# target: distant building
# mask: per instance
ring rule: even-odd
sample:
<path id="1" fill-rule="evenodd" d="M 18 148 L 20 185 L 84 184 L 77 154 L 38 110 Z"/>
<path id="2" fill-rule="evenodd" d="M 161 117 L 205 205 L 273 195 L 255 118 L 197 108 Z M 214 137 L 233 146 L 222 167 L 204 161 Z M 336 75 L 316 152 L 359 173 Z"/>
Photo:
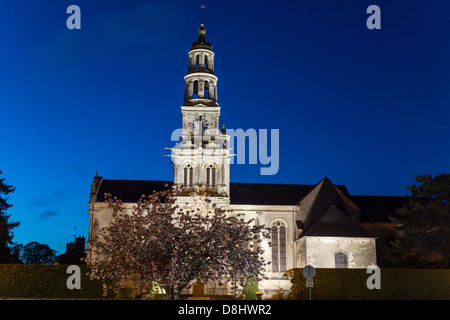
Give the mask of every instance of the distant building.
<path id="1" fill-rule="evenodd" d="M 86 242 L 84 236 L 78 236 L 75 240 L 70 242 L 66 244 L 66 252 L 56 257 L 56 262 L 60 264 L 86 264 L 82 259 L 86 257 L 85 248 L 85 244 Z"/>

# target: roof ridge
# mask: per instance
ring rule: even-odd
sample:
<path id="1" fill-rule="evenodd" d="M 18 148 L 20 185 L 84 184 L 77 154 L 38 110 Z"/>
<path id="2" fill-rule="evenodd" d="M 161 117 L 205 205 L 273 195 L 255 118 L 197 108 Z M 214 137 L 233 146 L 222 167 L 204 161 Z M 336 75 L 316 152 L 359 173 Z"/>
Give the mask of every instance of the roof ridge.
<path id="1" fill-rule="evenodd" d="M 354 220 L 338 207 L 336 205 L 332 205 L 324 211 L 316 221 L 308 229 L 304 230 L 300 236 L 300 238 L 307 235 L 312 232 L 317 232 L 316 228 L 323 224 L 325 219 L 329 217 L 338 219 L 338 222 L 333 224 L 334 226 L 349 227 L 355 232 L 355 228 L 358 228 L 358 233 L 357 231 L 358 236 L 369 237 L 373 237 L 373 235 L 361 226 L 358 222 Z M 330 215 L 333 209 L 334 212 L 336 209 L 339 216 L 331 217 Z M 342 235 L 345 236 L 347 235 Z"/>
<path id="2" fill-rule="evenodd" d="M 315 206 L 318 196 L 319 192 L 320 194 L 320 188 L 317 192 L 316 196 L 315 196 L 309 209 L 307 213 L 306 212 L 306 217 L 304 222 L 304 226 L 307 226 L 309 221 L 310 220 L 312 219 L 311 214 L 311 212 Z M 303 198 L 300 202 L 311 194 L 317 188 L 318 188 L 321 183 L 323 187 L 324 178 L 315 186 L 311 189 L 309 193 L 303 197 Z"/>

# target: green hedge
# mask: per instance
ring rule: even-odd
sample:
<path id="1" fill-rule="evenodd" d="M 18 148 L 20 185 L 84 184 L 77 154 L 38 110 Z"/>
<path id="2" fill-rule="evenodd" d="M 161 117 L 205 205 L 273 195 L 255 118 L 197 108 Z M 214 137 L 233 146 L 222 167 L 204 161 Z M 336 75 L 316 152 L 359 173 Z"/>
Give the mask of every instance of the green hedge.
<path id="1" fill-rule="evenodd" d="M 337 299 L 348 300 L 365 300 L 369 299 L 388 300 L 405 300 L 414 299 L 425 300 L 429 299 L 438 300 L 442 299 L 446 300 L 450 299 L 450 270 L 424 269 L 381 269 L 381 289 L 368 289 L 366 284 L 367 280 L 372 274 L 367 273 L 366 269 L 316 269 L 316 274 L 313 279 L 314 285 L 311 290 L 312 300 L 333 300 Z M 292 300 L 304 300 L 309 299 L 309 292 L 306 286 L 306 280 L 302 272 L 303 269 L 292 269 L 288 272 L 291 277 L 292 285 L 291 290 L 287 297 Z"/>
<path id="2" fill-rule="evenodd" d="M 68 289 L 66 283 L 71 274 L 67 272 L 68 265 L 45 265 L 23 264 L 0 264 L 0 298 L 46 298 L 69 299 L 104 299 L 103 295 L 102 284 L 100 281 L 90 280 L 86 274 L 88 270 L 87 265 L 79 265 L 81 272 L 81 289 Z M 255 299 L 254 294 L 258 289 L 258 284 L 247 286 L 246 299 Z M 126 288 L 124 298 L 133 298 L 133 293 L 130 288 Z M 213 299 L 230 299 L 234 296 L 223 295 L 225 296 L 209 296 Z M 107 298 L 115 298 L 116 294 L 110 293 Z M 162 299 L 163 295 L 155 295 L 154 299 Z"/>
<path id="3" fill-rule="evenodd" d="M 418 269 L 381 269 L 381 290 L 374 289 L 369 290 L 366 285 L 366 280 L 372 275 L 367 273 L 365 269 L 316 269 L 312 291 L 312 300 L 330 300 L 339 299 L 345 300 L 374 299 L 419 299 L 450 300 L 450 270 Z M 71 275 L 66 273 L 68 265 L 0 265 L 0 297 L 25 298 L 51 298 L 74 299 L 103 299 L 101 281 L 90 280 L 86 274 L 87 266 L 81 265 L 81 289 L 68 289 L 66 285 L 67 278 Z M 305 285 L 305 279 L 302 273 L 302 269 L 293 269 L 289 271 L 292 281 L 291 290 L 287 298 L 295 300 L 305 300 L 309 298 L 308 289 Z M 252 289 L 257 289 L 257 284 Z"/>
<path id="4" fill-rule="evenodd" d="M 67 289 L 66 282 L 72 273 L 66 273 L 68 265 L 44 265 L 22 264 L 0 264 L 0 298 L 4 297 L 27 298 L 54 298 L 77 299 L 86 299 L 105 298 L 101 295 L 103 294 L 102 285 L 100 281 L 90 280 L 86 273 L 88 268 L 84 265 L 80 265 L 81 273 L 81 289 Z"/>

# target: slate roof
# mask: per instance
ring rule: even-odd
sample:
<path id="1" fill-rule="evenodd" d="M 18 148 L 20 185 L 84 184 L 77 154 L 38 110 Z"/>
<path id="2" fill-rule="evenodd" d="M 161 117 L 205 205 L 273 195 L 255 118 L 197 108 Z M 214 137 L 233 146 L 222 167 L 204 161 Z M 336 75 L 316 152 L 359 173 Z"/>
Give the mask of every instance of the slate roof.
<path id="1" fill-rule="evenodd" d="M 359 225 L 359 213 L 360 209 L 341 191 L 326 177 L 314 187 L 308 195 L 303 198 L 299 205 L 300 217 L 303 223 L 301 237 L 306 236 L 333 236 L 364 237 L 371 237 L 371 235 Z"/>
<path id="2" fill-rule="evenodd" d="M 395 215 L 395 210 L 402 206 L 405 197 L 389 196 L 350 196 L 348 191 L 345 185 L 335 185 L 330 182 L 326 184 L 319 196 L 315 210 L 320 213 L 324 212 L 334 204 L 342 211 L 348 211 L 351 206 L 345 201 L 334 201 L 344 196 L 360 208 L 360 222 L 389 222 L 388 215 Z M 240 204 L 277 205 L 295 205 L 306 198 L 320 183 L 316 185 L 294 184 L 238 183 L 230 183 L 230 203 L 236 205 Z M 148 194 L 156 190 L 164 190 L 166 183 L 169 187 L 173 185 L 173 181 L 148 180 L 123 180 L 103 179 L 97 197 L 97 202 L 103 202 L 105 192 L 118 196 L 124 202 L 134 203 L 138 200 L 141 194 Z M 331 191 L 335 188 L 343 194 L 339 195 Z M 330 195 L 336 198 L 330 200 Z M 328 196 L 328 201 L 324 201 Z"/>
<path id="3" fill-rule="evenodd" d="M 289 184 L 271 184 L 249 183 L 230 183 L 230 198 L 231 204 L 247 204 L 270 205 L 295 205 L 309 193 L 314 186 L 315 185 Z M 343 185 L 335 186 L 343 192 L 343 193 L 348 194 L 347 188 Z"/>
<path id="4" fill-rule="evenodd" d="M 270 205 L 296 205 L 315 185 L 278 184 L 248 183 L 230 183 L 230 200 L 231 204 L 247 204 Z M 105 192 L 118 196 L 124 202 L 129 202 L 134 203 L 139 199 L 142 194 L 149 194 L 156 190 L 158 191 L 166 189 L 165 185 L 172 186 L 173 181 L 137 180 L 113 180 L 103 179 L 97 197 L 97 202 L 103 202 Z M 348 195 L 348 191 L 344 185 L 336 186 L 344 193 Z"/>
<path id="5" fill-rule="evenodd" d="M 374 237 L 363 228 L 362 228 L 358 222 L 352 219 L 345 213 L 334 205 L 328 209 L 319 217 L 315 223 L 303 232 L 301 236 L 338 236 L 355 237 Z"/>
<path id="6" fill-rule="evenodd" d="M 97 198 L 97 202 L 104 202 L 104 193 L 109 193 L 120 198 L 124 202 L 132 203 L 136 203 L 139 199 L 142 194 L 150 194 L 154 191 L 161 191 L 167 189 L 164 185 L 172 186 L 174 182 L 170 181 L 142 180 L 113 180 L 103 179 L 98 192 Z"/>

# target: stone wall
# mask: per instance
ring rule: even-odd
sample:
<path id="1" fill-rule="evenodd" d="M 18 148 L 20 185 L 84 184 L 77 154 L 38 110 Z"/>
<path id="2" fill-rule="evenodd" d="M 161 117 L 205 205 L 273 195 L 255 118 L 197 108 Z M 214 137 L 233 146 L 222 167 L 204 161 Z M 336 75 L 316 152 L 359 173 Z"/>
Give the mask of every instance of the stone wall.
<path id="1" fill-rule="evenodd" d="M 335 255 L 340 252 L 345 254 L 347 256 L 348 268 L 367 268 L 368 266 L 377 264 L 375 238 L 343 237 L 308 237 L 303 238 L 304 242 L 298 241 L 296 244 L 303 247 L 297 251 L 302 253 L 303 261 L 297 261 L 297 267 L 303 267 L 306 265 L 311 265 L 317 268 L 335 268 Z"/>

